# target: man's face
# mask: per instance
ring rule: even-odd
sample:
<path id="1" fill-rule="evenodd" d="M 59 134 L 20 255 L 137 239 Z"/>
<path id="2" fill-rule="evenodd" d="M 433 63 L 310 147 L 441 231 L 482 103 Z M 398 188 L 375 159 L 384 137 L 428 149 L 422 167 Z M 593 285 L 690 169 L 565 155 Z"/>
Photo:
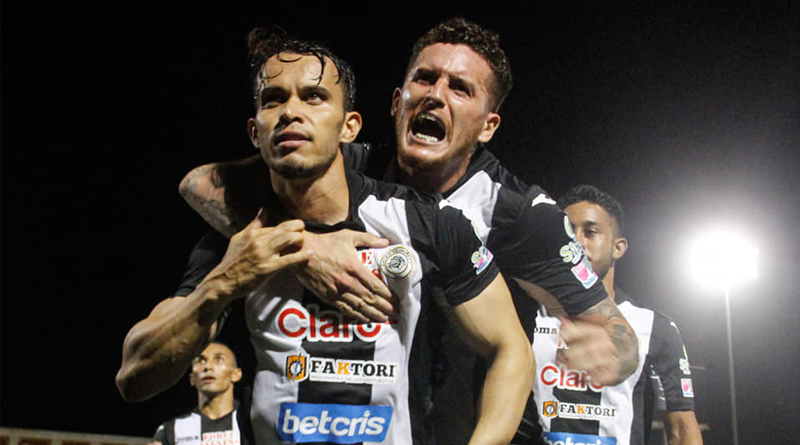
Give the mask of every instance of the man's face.
<path id="1" fill-rule="evenodd" d="M 196 387 L 199 392 L 210 395 L 223 393 L 233 387 L 234 383 L 241 379 L 241 370 L 236 365 L 235 357 L 232 351 L 225 346 L 217 343 L 211 343 L 202 353 L 193 359 L 190 377 L 190 382 L 192 386 Z"/>
<path id="2" fill-rule="evenodd" d="M 615 238 L 614 229 L 614 220 L 601 206 L 585 201 L 567 206 L 564 210 L 575 230 L 577 239 L 582 245 L 595 273 L 602 279 L 613 265 L 615 260 L 622 256 L 624 250 L 620 253 L 615 241 L 620 238 Z"/>
<path id="3" fill-rule="evenodd" d="M 326 59 L 324 74 L 320 60 L 313 56 L 303 56 L 283 52 L 278 58 L 274 56 L 267 61 L 262 69 L 260 86 L 258 90 L 258 110 L 255 117 L 248 121 L 248 129 L 253 144 L 258 147 L 264 160 L 273 171 L 289 179 L 312 178 L 324 171 L 330 166 L 337 154 L 339 143 L 352 141 L 360 128 L 360 116 L 353 112 L 345 113 L 343 107 L 343 90 L 337 83 L 337 70 L 331 59 Z M 353 116 L 357 117 L 358 128 L 351 127 Z"/>
<path id="4" fill-rule="evenodd" d="M 500 121 L 499 115 L 491 111 L 489 89 L 494 80 L 492 71 L 488 63 L 468 46 L 437 43 L 423 49 L 408 72 L 401 89 L 395 89 L 392 106 L 397 140 L 398 162 L 405 173 L 411 176 L 419 172 L 435 173 L 441 175 L 443 182 L 455 182 L 461 177 L 478 142 L 489 142 Z"/>

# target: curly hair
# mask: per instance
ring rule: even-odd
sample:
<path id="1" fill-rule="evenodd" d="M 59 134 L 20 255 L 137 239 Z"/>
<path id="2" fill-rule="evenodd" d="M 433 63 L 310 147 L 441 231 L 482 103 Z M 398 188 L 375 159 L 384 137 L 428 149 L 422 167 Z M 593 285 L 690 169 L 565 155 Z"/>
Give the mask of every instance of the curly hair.
<path id="1" fill-rule="evenodd" d="M 445 20 L 421 36 L 414 44 L 406 72 L 410 70 L 422 50 L 436 43 L 461 44 L 469 47 L 484 59 L 490 66 L 494 75 L 494 81 L 491 86 L 490 93 L 492 102 L 491 107 L 494 111 L 498 110 L 512 88 L 513 84 L 513 77 L 509 60 L 500 45 L 500 38 L 498 34 L 460 17 L 456 17 Z"/>
<path id="2" fill-rule="evenodd" d="M 314 56 L 320 61 L 321 71 L 317 82 L 321 82 L 326 65 L 326 58 L 332 61 L 338 72 L 337 83 L 342 87 L 344 99 L 344 112 L 353 111 L 355 104 L 356 84 L 354 71 L 348 63 L 334 54 L 328 47 L 319 42 L 301 40 L 290 37 L 283 29 L 274 26 L 266 28 L 261 27 L 251 30 L 247 35 L 248 55 L 250 66 L 250 77 L 257 109 L 259 104 L 257 98 L 262 79 L 262 68 L 270 57 L 277 56 L 282 62 L 290 62 L 294 60 L 280 58 L 280 53 L 291 53 L 306 56 Z"/>
<path id="3" fill-rule="evenodd" d="M 563 209 L 570 205 L 585 201 L 601 206 L 611 217 L 615 223 L 614 231 L 616 237 L 623 237 L 624 221 L 625 217 L 622 205 L 614 198 L 610 195 L 591 185 L 580 185 L 571 189 L 558 199 L 558 205 Z"/>

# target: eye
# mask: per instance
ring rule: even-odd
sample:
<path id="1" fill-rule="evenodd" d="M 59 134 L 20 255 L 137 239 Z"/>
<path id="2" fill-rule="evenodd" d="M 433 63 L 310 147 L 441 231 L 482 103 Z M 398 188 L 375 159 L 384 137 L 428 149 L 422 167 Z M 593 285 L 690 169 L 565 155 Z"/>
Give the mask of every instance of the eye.
<path id="1" fill-rule="evenodd" d="M 436 75 L 434 72 L 425 70 L 417 70 L 412 78 L 413 83 L 414 82 L 425 86 L 434 84 L 436 81 Z"/>
<path id="2" fill-rule="evenodd" d="M 457 79 L 451 79 L 449 85 L 451 90 L 468 96 L 472 93 L 469 87 L 464 81 Z"/>
<path id="3" fill-rule="evenodd" d="M 285 101 L 285 95 L 279 91 L 272 89 L 265 89 L 260 92 L 259 100 L 259 104 L 261 108 L 271 108 L 275 107 L 279 105 Z"/>

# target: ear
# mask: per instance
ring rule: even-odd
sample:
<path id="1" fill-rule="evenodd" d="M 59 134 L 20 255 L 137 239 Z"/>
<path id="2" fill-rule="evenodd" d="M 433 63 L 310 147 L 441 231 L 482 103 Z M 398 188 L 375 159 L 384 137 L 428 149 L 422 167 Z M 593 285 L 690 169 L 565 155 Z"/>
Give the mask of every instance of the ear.
<path id="1" fill-rule="evenodd" d="M 232 374 L 231 378 L 232 382 L 236 383 L 237 382 L 241 380 L 242 376 L 242 372 L 241 368 L 235 368 Z"/>
<path id="2" fill-rule="evenodd" d="M 620 259 L 624 255 L 627 250 L 628 244 L 626 238 L 615 238 L 613 241 L 613 245 L 612 258 L 616 260 Z"/>
<path id="3" fill-rule="evenodd" d="M 345 113 L 345 118 L 340 139 L 340 142 L 346 143 L 354 141 L 359 133 L 362 126 L 362 116 L 357 112 L 354 111 Z"/>
<path id="4" fill-rule="evenodd" d="M 489 112 L 485 120 L 483 128 L 478 138 L 479 142 L 484 143 L 488 143 L 492 138 L 495 131 L 496 131 L 500 124 L 501 119 L 499 114 L 493 112 Z"/>
<path id="5" fill-rule="evenodd" d="M 258 132 L 255 119 L 250 117 L 247 122 L 247 129 L 248 135 L 254 147 L 259 148 L 258 139 Z"/>
<path id="6" fill-rule="evenodd" d="M 392 103 L 391 107 L 390 114 L 393 118 L 396 115 L 400 97 L 402 93 L 401 92 L 400 88 L 395 88 L 392 98 Z"/>
<path id="7" fill-rule="evenodd" d="M 190 372 L 189 375 L 189 382 L 192 387 L 196 387 L 197 384 L 195 376 L 193 372 Z"/>

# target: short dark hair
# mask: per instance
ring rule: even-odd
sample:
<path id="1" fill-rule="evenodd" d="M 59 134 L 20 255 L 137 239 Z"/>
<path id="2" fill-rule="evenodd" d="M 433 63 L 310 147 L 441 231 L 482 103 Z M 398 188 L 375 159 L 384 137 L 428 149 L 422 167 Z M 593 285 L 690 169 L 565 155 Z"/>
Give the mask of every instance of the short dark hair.
<path id="1" fill-rule="evenodd" d="M 491 107 L 494 111 L 498 110 L 513 86 L 513 77 L 509 60 L 500 45 L 500 38 L 498 34 L 460 17 L 456 17 L 445 20 L 421 36 L 415 43 L 412 50 L 407 71 L 411 68 L 422 50 L 436 43 L 461 44 L 469 47 L 484 59 L 490 66 L 494 75 L 494 81 L 490 89 Z"/>
<path id="2" fill-rule="evenodd" d="M 248 48 L 248 56 L 250 63 L 250 75 L 257 109 L 258 101 L 257 97 L 261 79 L 262 68 L 269 58 L 284 53 L 292 53 L 307 56 L 315 56 L 320 62 L 322 68 L 318 81 L 322 80 L 326 63 L 325 58 L 331 59 L 338 72 L 337 84 L 341 84 L 344 98 L 344 112 L 353 111 L 355 105 L 356 85 L 354 71 L 348 63 L 334 54 L 328 47 L 321 43 L 314 41 L 299 40 L 291 37 L 281 28 L 275 26 L 256 28 L 250 31 L 247 38 Z"/>
<path id="3" fill-rule="evenodd" d="M 615 223 L 614 231 L 616 237 L 622 237 L 624 226 L 624 213 L 622 205 L 614 198 L 610 195 L 591 185 L 580 185 L 571 189 L 558 199 L 559 206 L 563 209 L 570 205 L 586 201 L 600 206 L 611 216 Z"/>

